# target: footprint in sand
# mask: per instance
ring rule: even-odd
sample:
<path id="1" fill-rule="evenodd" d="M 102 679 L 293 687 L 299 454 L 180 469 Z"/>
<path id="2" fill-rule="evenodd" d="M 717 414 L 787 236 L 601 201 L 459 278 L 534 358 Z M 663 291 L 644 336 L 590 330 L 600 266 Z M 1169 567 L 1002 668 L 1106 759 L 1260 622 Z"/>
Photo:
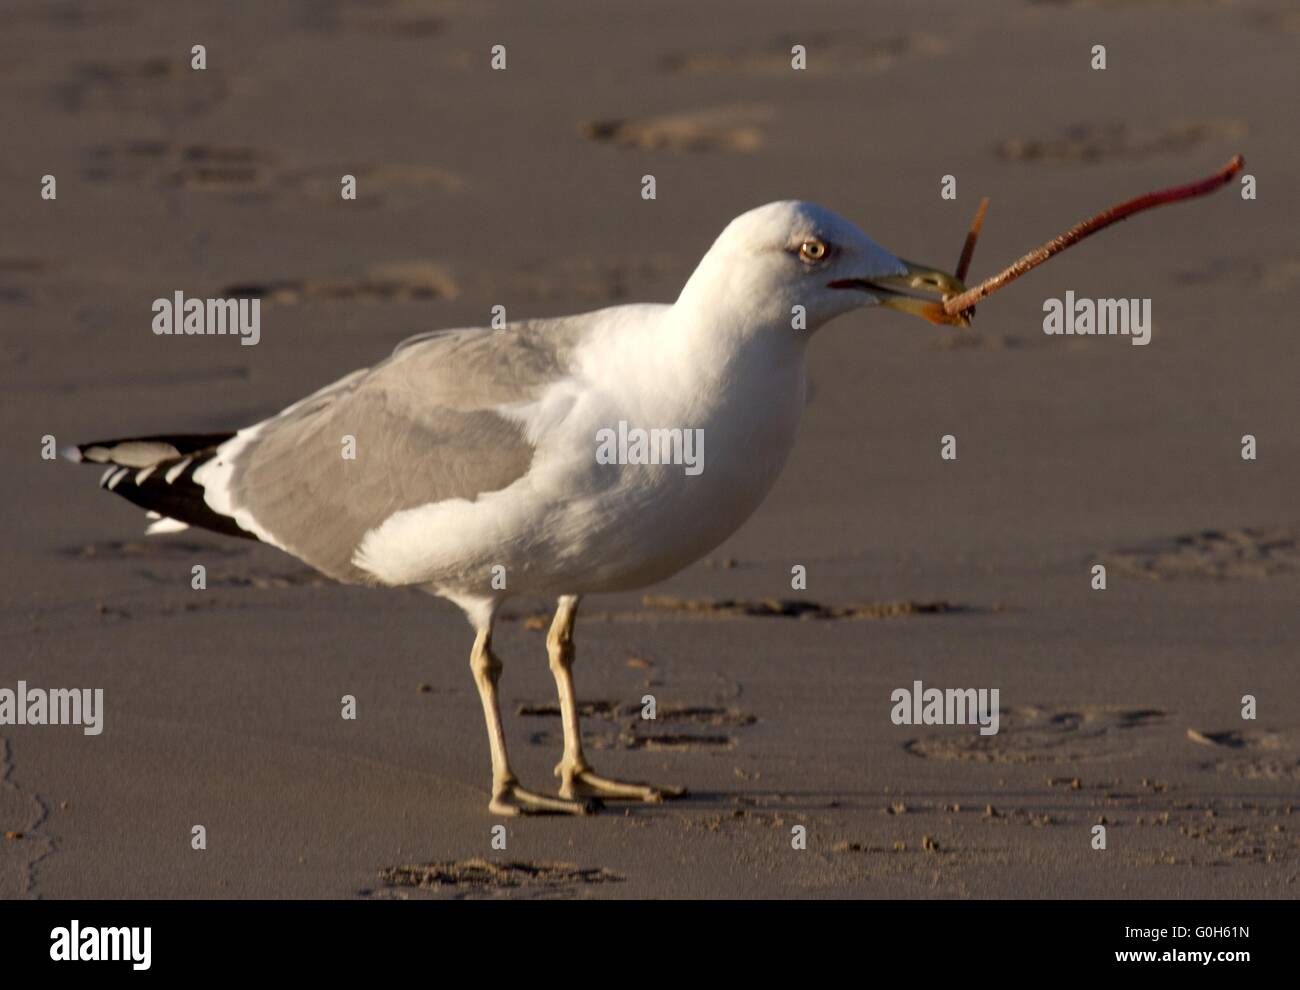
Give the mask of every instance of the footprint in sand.
<path id="1" fill-rule="evenodd" d="M 1182 155 L 1205 145 L 1237 143 L 1244 137 L 1248 129 L 1243 121 L 1210 121 L 1206 122 L 1176 123 L 1154 128 L 1136 128 L 1120 123 L 1072 125 L 1059 137 L 1042 139 L 1015 138 L 1004 140 L 997 148 L 997 155 L 1004 160 L 1055 164 L 1143 159 L 1164 155 Z"/>
<path id="2" fill-rule="evenodd" d="M 226 559 L 246 557 L 248 552 L 245 548 L 220 543 L 204 544 L 175 538 L 168 540 L 130 541 L 109 541 L 62 548 L 59 552 L 62 556 L 85 562 L 134 563 L 143 565 L 134 571 L 134 577 L 147 582 L 175 587 L 186 585 L 190 579 L 190 568 L 195 561 L 203 561 L 209 572 L 206 579 L 208 589 L 231 588 L 279 589 L 303 587 L 324 587 L 332 582 L 316 572 L 305 568 L 282 572 L 249 571 L 244 566 L 230 574 L 219 573 L 219 562 Z"/>
<path id="3" fill-rule="evenodd" d="M 226 147 L 198 144 L 185 147 L 180 154 L 180 161 L 164 175 L 163 184 L 189 189 L 219 191 L 237 191 L 262 188 L 268 180 L 269 162 L 266 156 L 254 149 L 245 147 Z"/>
<path id="4" fill-rule="evenodd" d="M 431 890 L 471 893 L 530 888 L 544 890 L 559 890 L 579 886 L 624 882 L 624 877 L 602 867 L 581 867 L 571 863 L 557 862 L 527 862 L 519 861 L 497 862 L 476 858 L 470 860 L 387 867 L 380 871 L 380 878 L 388 887 L 410 887 Z"/>
<path id="5" fill-rule="evenodd" d="M 46 263 L 38 259 L 15 257 L 0 259 L 0 304 L 10 304 L 19 305 L 33 303 L 36 293 L 32 282 L 47 271 Z"/>
<path id="6" fill-rule="evenodd" d="M 236 557 L 246 555 L 247 549 L 222 543 L 209 545 L 174 539 L 166 540 L 108 541 L 85 544 L 80 546 L 63 548 L 60 553 L 64 556 L 82 560 L 105 561 L 170 560 L 191 560 L 216 557 Z"/>
<path id="7" fill-rule="evenodd" d="M 1206 731 L 1189 728 L 1186 733 L 1189 741 L 1218 752 L 1218 758 L 1200 764 L 1201 769 L 1214 770 L 1221 774 L 1239 779 L 1273 781 L 1300 781 L 1300 730 L 1247 729 L 1218 731 Z"/>
<path id="8" fill-rule="evenodd" d="M 791 72 L 792 48 L 796 45 L 803 45 L 807 56 L 806 71 L 813 74 L 832 73 L 839 75 L 855 72 L 876 73 L 886 71 L 903 59 L 938 55 L 947 52 L 950 46 L 943 38 L 926 34 L 914 34 L 877 37 L 846 34 L 815 34 L 774 38 L 768 45 L 721 52 L 674 53 L 663 60 L 663 69 L 674 74 L 697 75 L 781 75 Z"/>
<path id="9" fill-rule="evenodd" d="M 6 5 L 5 16 L 9 29 L 30 25 L 69 32 L 90 31 L 97 29 L 120 29 L 139 20 L 143 11 L 122 0 L 99 0 L 93 4 L 58 2 L 47 0 L 12 0 Z"/>
<path id="10" fill-rule="evenodd" d="M 675 286 L 676 276 L 680 275 L 680 260 L 668 255 L 637 258 L 580 258 L 564 257 L 547 260 L 545 269 L 522 267 L 481 280 L 481 291 L 495 298 L 504 292 L 511 299 L 530 302 L 579 300 L 612 303 L 654 295 Z"/>
<path id="11" fill-rule="evenodd" d="M 1282 528 L 1260 529 L 1207 530 L 1134 549 L 1116 551 L 1102 555 L 1101 559 L 1109 567 L 1123 573 L 1155 581 L 1185 578 L 1221 580 L 1236 579 L 1259 579 L 1300 571 L 1300 532 Z"/>
<path id="12" fill-rule="evenodd" d="M 331 586 L 331 580 L 308 568 L 278 572 L 250 571 L 242 568 L 235 573 L 227 574 L 219 573 L 209 565 L 206 579 L 206 588 L 210 590 L 227 589 L 237 589 L 280 590 L 294 588 L 321 588 Z M 174 588 L 177 584 L 179 575 L 182 585 L 191 578 L 188 562 L 182 569 L 137 570 L 133 576 L 148 582 Z M 218 556 L 207 547 L 197 548 L 194 555 L 189 560 L 211 560 Z"/>
<path id="13" fill-rule="evenodd" d="M 641 150 L 665 150 L 677 152 L 733 151 L 752 152 L 762 145 L 762 125 L 771 115 L 766 109 L 754 107 L 735 107 L 703 110 L 636 119 L 615 119 L 585 123 L 580 132 L 594 141 Z"/>
<path id="14" fill-rule="evenodd" d="M 724 729 L 753 725 L 757 720 L 754 715 L 737 709 L 705 705 L 658 705 L 655 720 L 642 719 L 642 705 L 605 700 L 579 702 L 579 713 L 584 720 L 583 733 L 585 742 L 594 750 L 615 749 L 657 751 L 726 750 L 738 746 L 738 739 Z M 559 707 L 553 703 L 521 703 L 517 709 L 518 716 L 559 718 Z M 530 744 L 548 746 L 555 744 L 560 737 L 554 730 L 544 730 L 529 734 Z M 659 726 L 668 726 L 679 731 L 663 731 Z M 693 731 L 704 727 L 715 731 Z"/>
<path id="15" fill-rule="evenodd" d="M 432 165 L 342 163 L 304 167 L 282 163 L 274 154 L 251 147 L 174 143 L 157 140 L 140 139 L 94 146 L 84 154 L 82 174 L 90 182 L 138 184 L 160 189 L 177 188 L 201 192 L 236 194 L 273 194 L 282 198 L 301 197 L 317 202 L 341 203 L 341 177 L 350 174 L 357 179 L 357 200 L 345 201 L 349 208 L 402 208 L 417 204 L 435 194 L 459 192 L 465 182 L 453 172 Z"/>
<path id="16" fill-rule="evenodd" d="M 297 278 L 234 284 L 220 291 L 223 297 L 256 298 L 279 304 L 297 304 L 307 302 L 420 302 L 455 297 L 458 293 L 457 285 L 445 268 L 425 259 L 370 266 L 359 278 Z"/>
<path id="17" fill-rule="evenodd" d="M 1011 709 L 1001 712 L 999 733 L 992 736 L 981 736 L 976 728 L 959 734 L 947 733 L 922 736 L 903 745 L 913 755 L 934 759 L 1008 764 L 1067 763 L 1082 760 L 1111 758 L 1132 752 L 1140 743 L 1142 729 L 1159 723 L 1165 713 L 1156 709 L 1137 709 L 1115 706 L 1081 706 L 1076 708 L 1032 707 Z"/>
<path id="18" fill-rule="evenodd" d="M 686 599 L 673 596 L 646 595 L 641 602 L 646 608 L 699 617 L 724 618 L 747 617 L 778 617 L 804 619 L 877 619 L 919 615 L 943 614 L 972 611 L 969 607 L 943 602 L 915 602 L 909 601 L 832 605 L 801 599 Z"/>
<path id="19" fill-rule="evenodd" d="M 465 187 L 465 179 L 450 170 L 431 165 L 415 164 L 353 164 L 339 163 L 331 167 L 321 166 L 284 172 L 279 184 L 287 192 L 298 193 L 321 202 L 340 202 L 341 177 L 345 174 L 355 176 L 357 184 L 357 197 L 355 201 L 347 201 L 347 205 L 365 209 L 398 209 L 416 205 L 427 200 L 433 195 L 458 193 Z"/>
<path id="20" fill-rule="evenodd" d="M 621 748 L 632 750 L 663 751 L 727 750 L 735 748 L 739 743 L 738 737 L 720 729 L 749 726 L 758 721 L 754 715 L 738 709 L 704 705 L 690 705 L 684 706 L 658 705 L 655 721 L 641 719 L 641 707 L 633 705 L 620 710 L 626 719 L 618 736 L 618 743 Z M 663 731 L 659 726 L 678 727 L 678 731 Z M 680 731 L 683 727 L 694 731 Z M 698 731 L 705 728 L 716 731 Z"/>
<path id="21" fill-rule="evenodd" d="M 874 620 L 916 616 L 969 614 L 983 611 L 999 612 L 1005 610 L 1003 605 L 995 604 L 986 608 L 939 601 L 925 602 L 905 601 L 840 604 L 828 604 L 802 599 L 695 599 L 661 595 L 643 596 L 642 609 L 624 610 L 593 610 L 586 613 L 586 621 L 657 622 L 666 617 L 688 620 L 728 620 L 746 618 L 790 618 L 804 620 Z M 542 631 L 549 627 L 549 613 L 502 613 L 501 621 L 522 620 L 527 628 Z"/>
<path id="22" fill-rule="evenodd" d="M 220 146 L 201 143 L 177 144 L 157 140 L 139 139 L 95 146 L 88 149 L 83 156 L 82 175 L 87 181 L 144 184 L 160 188 L 179 188 L 217 192 L 242 192 L 268 189 L 275 176 L 275 163 L 272 157 L 253 148 L 240 146 Z"/>
<path id="23" fill-rule="evenodd" d="M 58 107 L 68 112 L 108 111 L 123 114 L 138 113 L 166 117 L 187 117 L 204 113 L 226 99 L 227 91 L 219 73 L 193 71 L 187 60 L 161 56 L 146 58 L 81 62 L 72 67 L 68 77 L 53 86 L 53 98 Z"/>

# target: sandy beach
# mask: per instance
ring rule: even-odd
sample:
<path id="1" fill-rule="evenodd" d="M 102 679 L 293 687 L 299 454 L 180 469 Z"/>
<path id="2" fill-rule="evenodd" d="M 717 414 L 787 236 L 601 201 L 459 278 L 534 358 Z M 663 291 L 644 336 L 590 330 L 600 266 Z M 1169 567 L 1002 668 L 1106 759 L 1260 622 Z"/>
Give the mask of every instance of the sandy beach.
<path id="1" fill-rule="evenodd" d="M 102 688 L 103 727 L 0 725 L 0 898 L 847 897 L 856 898 L 1294 898 L 1300 890 L 1300 406 L 1294 297 L 1300 288 L 1294 95 L 1300 87 L 1300 17 L 1286 1 L 747 3 L 596 4 L 387 0 L 381 3 L 55 4 L 11 3 L 0 39 L 0 119 L 8 136 L 0 171 L 0 356 L 5 534 L 0 583 L 0 688 Z M 605 773 L 686 785 L 688 797 L 577 818 L 497 819 L 487 814 L 488 750 L 468 659 L 472 634 L 459 610 L 419 592 L 345 588 L 271 547 L 200 531 L 145 538 L 143 512 L 96 487 L 97 470 L 41 457 L 45 435 L 62 445 L 138 434 L 227 432 L 257 421 L 426 330 L 487 324 L 494 304 L 520 319 L 671 300 L 729 219 L 771 199 L 806 198 L 841 214 L 899 256 L 950 269 L 980 196 L 993 200 L 971 273 L 979 279 L 1096 210 L 1130 196 L 1211 173 L 1239 151 L 1258 184 L 1140 216 L 1077 247 L 981 305 L 970 332 L 866 310 L 837 320 L 811 344 L 810 397 L 796 449 L 777 487 L 748 524 L 709 557 L 654 588 L 584 600 L 576 672 L 588 750 Z M 562 734 L 545 649 L 546 600 L 516 599 L 496 632 L 506 732 L 521 780 L 550 792 Z M 151 301 L 174 293 L 261 298 L 260 341 L 151 333 Z M 1151 299 L 1152 341 L 1044 335 L 1043 302 L 1066 294 Z M 922 685 L 1000 690 L 1000 731 L 891 722 L 891 691 Z M 357 200 L 338 197 L 343 174 L 357 177 Z M 790 69 L 793 45 L 806 45 L 807 70 Z M 205 45 L 207 69 L 190 69 L 192 45 Z M 356 697 L 357 719 L 340 719 L 341 696 Z M 507 69 L 490 68 L 492 46 L 506 46 Z M 44 174 L 57 177 L 57 199 L 40 198 Z M 942 436 L 956 436 L 957 459 L 940 458 Z"/>

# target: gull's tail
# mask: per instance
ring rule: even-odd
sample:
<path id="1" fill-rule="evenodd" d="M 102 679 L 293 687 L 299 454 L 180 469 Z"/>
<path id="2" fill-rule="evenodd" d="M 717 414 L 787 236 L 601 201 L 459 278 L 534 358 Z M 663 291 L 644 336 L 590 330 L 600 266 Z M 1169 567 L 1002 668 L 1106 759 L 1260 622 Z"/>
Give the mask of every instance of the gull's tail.
<path id="1" fill-rule="evenodd" d="M 193 525 L 228 535 L 256 539 L 255 535 L 240 527 L 232 517 L 214 511 L 205 500 L 203 487 L 194 481 L 194 471 L 214 456 L 220 445 L 233 437 L 234 433 L 142 437 L 89 443 L 65 449 L 64 454 L 69 460 L 109 465 L 100 482 L 101 486 L 148 510 L 152 522 L 145 532 L 149 534 L 182 530 Z"/>

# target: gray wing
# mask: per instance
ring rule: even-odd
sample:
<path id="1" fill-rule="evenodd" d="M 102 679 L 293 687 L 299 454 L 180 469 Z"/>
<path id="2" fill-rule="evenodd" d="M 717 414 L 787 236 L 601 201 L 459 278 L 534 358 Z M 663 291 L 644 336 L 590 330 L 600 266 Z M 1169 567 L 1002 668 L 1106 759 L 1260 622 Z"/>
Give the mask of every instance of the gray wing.
<path id="1" fill-rule="evenodd" d="M 221 449 L 208 477 L 225 488 L 207 495 L 209 502 L 314 567 L 339 580 L 364 584 L 369 578 L 351 560 L 364 535 L 395 512 L 449 499 L 471 499 L 509 486 L 529 471 L 534 451 L 518 424 L 495 411 L 501 405 L 528 400 L 568 373 L 571 351 L 591 328 L 589 315 L 513 325 L 506 330 L 476 329 L 438 332 L 406 341 L 382 364 L 353 373 L 239 436 L 223 448 L 230 467 L 223 474 Z M 343 457 L 347 437 L 355 438 L 355 459 Z"/>

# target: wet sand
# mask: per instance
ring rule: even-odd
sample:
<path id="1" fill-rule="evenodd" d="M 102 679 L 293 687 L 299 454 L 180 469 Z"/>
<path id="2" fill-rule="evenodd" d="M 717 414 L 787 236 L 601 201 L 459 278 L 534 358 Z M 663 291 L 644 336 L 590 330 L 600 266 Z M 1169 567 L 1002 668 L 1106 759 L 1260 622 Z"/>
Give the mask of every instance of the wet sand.
<path id="1" fill-rule="evenodd" d="M 6 535 L 0 582 L 0 686 L 103 687 L 106 728 L 0 726 L 0 897 L 543 897 L 1295 897 L 1300 876 L 1300 608 L 1300 410 L 1293 296 L 1300 287 L 1294 114 L 1280 112 L 1299 82 L 1300 21 L 1285 2 L 782 4 L 619 5 L 409 2 L 372 4 L 72 5 L 12 4 L 0 43 L 0 105 L 7 141 L 0 248 Z M 271 413 L 425 329 L 485 323 L 498 302 L 515 318 L 565 314 L 628 301 L 669 301 L 729 218 L 773 198 L 810 198 L 848 217 L 899 256 L 951 267 L 979 196 L 993 199 L 971 274 L 982 276 L 1106 204 L 1211 172 L 1238 151 L 1260 183 L 1256 202 L 1230 191 L 1138 218 L 1081 245 L 980 306 L 973 335 L 872 311 L 837 320 L 811 346 L 811 399 L 791 464 L 761 511 L 714 555 L 645 594 L 712 603 L 684 609 L 633 594 L 588 599 L 578 629 L 578 685 L 591 757 L 602 773 L 687 785 L 690 797 L 658 806 L 611 806 L 596 818 L 507 821 L 507 850 L 493 849 L 483 718 L 468 669 L 469 629 L 457 609 L 424 595 L 339 587 L 273 549 L 196 531 L 145 540 L 141 512 L 96 488 L 96 471 L 40 459 L 42 435 L 67 443 L 138 434 L 231 430 Z M 550 789 L 561 737 L 536 601 L 514 601 L 497 634 L 506 729 L 520 779 Z M 176 290 L 213 297 L 237 288 L 263 295 L 261 342 L 154 336 L 149 303 Z M 1042 300 L 1065 294 L 1153 299 L 1153 342 L 1044 336 Z M 1000 689 L 1001 731 L 892 724 L 890 692 L 915 683 Z M 337 199 L 341 174 L 358 176 L 358 201 Z M 791 45 L 807 45 L 809 70 L 789 70 Z M 491 45 L 507 45 L 507 71 L 488 70 Z M 38 198 L 42 174 L 57 175 L 57 201 Z M 1107 44 L 1107 70 L 1089 69 L 1091 45 Z M 1092 564 L 1107 564 L 1108 589 L 1090 590 Z M 207 70 L 187 67 L 194 43 L 207 45 Z M 939 198 L 942 175 L 958 177 L 957 201 Z M 957 436 L 958 460 L 940 460 L 942 435 Z M 358 719 L 339 718 L 342 695 L 357 697 Z M 790 590 L 793 565 L 807 567 L 807 590 Z M 208 849 L 190 850 L 193 825 L 206 826 Z M 1240 458 L 1245 433 L 1258 438 L 1258 459 Z M 196 563 L 207 567 L 207 591 L 190 589 Z M 1092 826 L 1105 822 L 1108 848 L 1092 849 Z M 1258 719 L 1240 718 L 1245 694 L 1258 699 Z M 638 718 L 648 693 L 661 717 Z M 649 172 L 659 198 L 640 199 Z"/>

